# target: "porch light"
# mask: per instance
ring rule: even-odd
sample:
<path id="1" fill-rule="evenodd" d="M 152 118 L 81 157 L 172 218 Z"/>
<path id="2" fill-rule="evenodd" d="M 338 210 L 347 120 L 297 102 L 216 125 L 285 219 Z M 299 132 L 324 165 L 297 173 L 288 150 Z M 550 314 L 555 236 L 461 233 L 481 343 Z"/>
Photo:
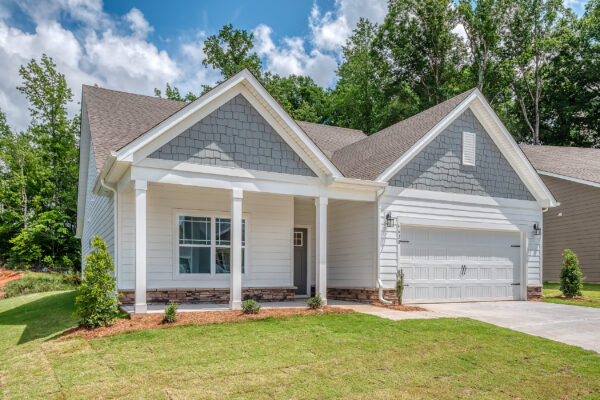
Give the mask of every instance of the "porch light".
<path id="1" fill-rule="evenodd" d="M 391 213 L 388 212 L 386 215 L 386 227 L 390 228 L 393 227 L 394 227 L 395 223 L 394 219 L 392 217 Z"/>
<path id="2" fill-rule="evenodd" d="M 535 235 L 540 235 L 541 233 L 541 226 L 540 228 L 539 224 L 535 223 L 534 222 L 533 229 Z"/>

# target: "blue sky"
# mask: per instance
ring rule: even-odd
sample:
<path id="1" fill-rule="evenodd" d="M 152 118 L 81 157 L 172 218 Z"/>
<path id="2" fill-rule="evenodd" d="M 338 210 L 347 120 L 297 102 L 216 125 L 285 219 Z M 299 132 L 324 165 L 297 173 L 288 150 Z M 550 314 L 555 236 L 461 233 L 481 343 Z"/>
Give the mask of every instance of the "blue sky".
<path id="1" fill-rule="evenodd" d="M 0 0 L 0 69 L 3 77 L 0 81 L 0 110 L 6 113 L 10 124 L 17 129 L 25 129 L 29 119 L 26 100 L 15 88 L 20 82 L 17 69 L 32 58 L 39 58 L 44 52 L 51 56 L 65 76 L 78 102 L 82 84 L 97 84 L 104 87 L 151 95 L 154 87 L 163 88 L 166 82 L 174 84 L 184 91 L 199 92 L 202 84 L 212 84 L 220 78 L 218 72 L 202 67 L 203 39 L 215 33 L 225 24 L 232 23 L 235 27 L 254 32 L 256 49 L 266 70 L 283 75 L 298 74 L 308 75 L 323 86 L 335 85 L 335 71 L 340 60 L 340 49 L 361 16 L 380 23 L 385 16 L 387 0 L 222 0 L 170 1 L 148 0 L 142 1 L 118 0 Z M 567 0 L 566 4 L 579 14 L 583 12 L 585 0 Z M 76 113 L 79 107 L 75 102 L 70 107 L 71 112 Z"/>

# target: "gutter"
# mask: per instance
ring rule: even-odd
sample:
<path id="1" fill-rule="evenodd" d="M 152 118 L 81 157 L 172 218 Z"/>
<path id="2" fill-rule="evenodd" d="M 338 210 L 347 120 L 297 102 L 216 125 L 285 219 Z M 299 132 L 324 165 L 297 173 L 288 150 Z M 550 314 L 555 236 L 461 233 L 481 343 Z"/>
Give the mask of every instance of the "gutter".
<path id="1" fill-rule="evenodd" d="M 376 246 L 376 280 L 379 291 L 378 292 L 378 296 L 379 300 L 382 304 L 389 305 L 394 304 L 390 301 L 386 300 L 383 296 L 383 286 L 382 282 L 380 278 L 380 271 L 381 267 L 380 262 L 381 236 L 381 217 L 380 198 L 384 195 L 387 186 L 381 189 L 381 193 L 376 194 L 376 219 L 377 223 Z"/>
<path id="2" fill-rule="evenodd" d="M 119 269 L 118 260 L 118 192 L 115 188 L 108 186 L 105 182 L 103 177 L 100 181 L 100 185 L 105 189 L 113 193 L 113 227 L 114 225 L 113 233 L 114 237 L 113 238 L 115 272 L 115 276 L 118 277 L 118 267 Z"/>

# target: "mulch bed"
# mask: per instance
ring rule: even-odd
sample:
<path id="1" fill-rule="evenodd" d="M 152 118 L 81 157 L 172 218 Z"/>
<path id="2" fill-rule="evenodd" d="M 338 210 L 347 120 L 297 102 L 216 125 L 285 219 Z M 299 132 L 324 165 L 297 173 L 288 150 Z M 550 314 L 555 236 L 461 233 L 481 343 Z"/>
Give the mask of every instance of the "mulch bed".
<path id="1" fill-rule="evenodd" d="M 380 302 L 373 302 L 372 305 L 378 307 L 389 309 L 393 309 L 394 310 L 411 312 L 414 311 L 428 311 L 427 309 L 420 307 L 416 306 L 400 305 L 395 304 L 393 305 L 386 305 Z"/>
<path id="2" fill-rule="evenodd" d="M 178 313 L 176 322 L 170 323 L 163 323 L 164 314 L 154 314 L 132 315 L 129 318 L 119 319 L 109 326 L 92 329 L 80 327 L 74 328 L 66 331 L 62 338 L 81 337 L 87 340 L 140 330 L 168 328 L 176 326 L 180 326 L 194 324 L 202 325 L 245 321 L 250 320 L 259 320 L 271 317 L 287 317 L 299 315 L 304 316 L 308 316 L 321 315 L 331 313 L 342 314 L 353 313 L 354 311 L 336 307 L 324 306 L 319 309 L 301 308 L 286 308 L 264 309 L 260 310 L 258 314 L 244 314 L 240 311 L 214 311 L 192 312 L 182 312 Z"/>
<path id="3" fill-rule="evenodd" d="M 0 271 L 0 299 L 4 298 L 5 293 L 2 289 L 5 287 L 8 282 L 19 279 L 24 275 L 23 273 L 10 270 L 7 269 L 1 266 Z"/>

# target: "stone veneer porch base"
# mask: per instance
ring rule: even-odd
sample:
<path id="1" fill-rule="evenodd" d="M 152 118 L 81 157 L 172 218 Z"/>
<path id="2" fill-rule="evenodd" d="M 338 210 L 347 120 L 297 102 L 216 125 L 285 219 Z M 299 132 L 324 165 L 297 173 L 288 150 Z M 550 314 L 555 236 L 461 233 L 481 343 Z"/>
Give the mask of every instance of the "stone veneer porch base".
<path id="1" fill-rule="evenodd" d="M 528 286 L 527 287 L 527 300 L 534 300 L 541 299 L 543 296 L 542 292 L 543 286 L 541 285 L 530 285 Z"/>
<path id="2" fill-rule="evenodd" d="M 338 287 L 327 287 L 327 295 L 328 299 L 337 300 L 350 301 L 370 304 L 375 302 L 379 302 L 379 289 L 375 288 L 360 288 Z M 397 303 L 396 293 L 395 289 L 383 289 L 383 295 L 384 299 Z"/>
<path id="3" fill-rule="evenodd" d="M 147 303 L 152 304 L 167 304 L 171 301 L 179 303 L 208 303 L 225 304 L 229 302 L 230 292 L 229 288 L 183 288 L 181 289 L 150 289 L 146 291 Z M 244 300 L 251 299 L 264 302 L 277 301 L 293 301 L 295 298 L 296 287 L 250 287 L 246 288 L 242 288 L 242 296 Z M 124 295 L 119 299 L 123 305 L 133 305 L 135 301 L 135 290 L 129 289 L 121 289 L 120 291 Z"/>

